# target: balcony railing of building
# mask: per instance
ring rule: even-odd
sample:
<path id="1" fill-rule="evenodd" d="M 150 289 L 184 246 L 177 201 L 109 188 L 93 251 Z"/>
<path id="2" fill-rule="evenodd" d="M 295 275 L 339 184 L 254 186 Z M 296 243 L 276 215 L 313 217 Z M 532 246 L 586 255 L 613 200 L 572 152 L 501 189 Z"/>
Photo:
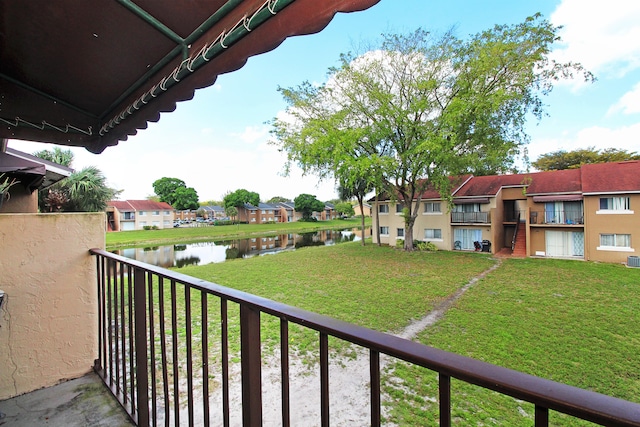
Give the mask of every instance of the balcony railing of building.
<path id="1" fill-rule="evenodd" d="M 381 378 L 380 355 L 384 354 L 437 372 L 439 384 L 439 417 L 441 426 L 451 426 L 451 379 L 455 378 L 535 405 L 535 426 L 549 426 L 549 410 L 608 426 L 640 426 L 640 404 L 630 402 L 529 375 L 423 345 L 415 342 L 340 321 L 106 252 L 96 249 L 89 251 L 96 257 L 99 307 L 99 354 L 95 364 L 96 371 L 138 425 L 210 425 L 213 414 L 221 414 L 221 425 L 230 426 L 230 357 L 235 357 L 229 343 L 239 343 L 239 356 L 241 368 L 242 422 L 245 427 L 262 425 L 261 341 L 261 324 L 271 316 L 279 327 L 282 426 L 290 426 L 289 328 L 292 323 L 315 331 L 319 343 L 320 383 L 319 425 L 329 426 L 329 336 L 335 337 L 368 349 L 370 370 L 370 422 L 373 427 L 381 424 Z M 220 371 L 222 398 L 211 408 L 209 380 L 214 370 Z M 240 319 L 239 333 L 229 326 L 230 312 L 237 313 Z"/>
<path id="2" fill-rule="evenodd" d="M 451 212 L 451 223 L 471 223 L 490 224 L 490 216 L 489 212 Z"/>
<path id="3" fill-rule="evenodd" d="M 560 211 L 557 210 L 553 211 L 530 211 L 530 224 L 545 224 L 568 225 L 580 225 L 584 224 L 584 216 L 583 212 L 574 210 Z"/>

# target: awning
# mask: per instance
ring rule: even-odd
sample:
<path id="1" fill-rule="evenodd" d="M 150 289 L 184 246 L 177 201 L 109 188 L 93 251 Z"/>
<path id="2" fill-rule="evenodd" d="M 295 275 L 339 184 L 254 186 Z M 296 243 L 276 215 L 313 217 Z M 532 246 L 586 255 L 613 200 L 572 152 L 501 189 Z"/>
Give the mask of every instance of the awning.
<path id="1" fill-rule="evenodd" d="M 32 140 L 70 146 L 82 146 L 95 153 L 126 139 L 160 118 L 160 113 L 174 111 L 177 102 L 193 99 L 195 90 L 213 85 L 219 75 L 242 68 L 249 57 L 272 50 L 290 36 L 315 33 L 323 29 L 337 12 L 353 12 L 368 8 L 380 0 L 134 0 L 62 0 L 50 1 L 10 0 L 0 2 L 0 138 Z"/>
<path id="2" fill-rule="evenodd" d="M 30 191 L 46 188 L 67 177 L 74 171 L 70 168 L 56 164 L 10 148 L 5 152 L 0 152 L 0 172 L 18 180 L 22 185 Z"/>
<path id="3" fill-rule="evenodd" d="M 549 202 L 562 201 L 579 201 L 583 200 L 583 196 L 580 194 L 566 194 L 562 195 L 553 195 L 537 196 L 533 196 L 533 201 L 537 203 Z"/>
<path id="4" fill-rule="evenodd" d="M 462 198 L 454 199 L 453 202 L 455 204 L 485 204 L 489 203 L 489 198 L 485 197 L 486 198 Z"/>
<path id="5" fill-rule="evenodd" d="M 13 156 L 4 152 L 0 152 L 0 173 L 5 174 L 9 177 L 17 180 L 26 188 L 32 192 L 40 186 L 44 180 L 46 169 L 45 165 L 34 162 Z"/>

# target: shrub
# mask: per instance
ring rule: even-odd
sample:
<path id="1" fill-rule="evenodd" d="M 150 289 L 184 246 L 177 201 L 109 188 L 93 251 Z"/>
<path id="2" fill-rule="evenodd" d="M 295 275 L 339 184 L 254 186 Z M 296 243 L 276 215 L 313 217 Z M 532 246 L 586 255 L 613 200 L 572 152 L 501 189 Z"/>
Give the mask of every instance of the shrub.
<path id="1" fill-rule="evenodd" d="M 416 248 L 421 251 L 438 251 L 438 249 L 436 245 L 432 242 L 424 242 L 420 241 L 416 243 Z"/>

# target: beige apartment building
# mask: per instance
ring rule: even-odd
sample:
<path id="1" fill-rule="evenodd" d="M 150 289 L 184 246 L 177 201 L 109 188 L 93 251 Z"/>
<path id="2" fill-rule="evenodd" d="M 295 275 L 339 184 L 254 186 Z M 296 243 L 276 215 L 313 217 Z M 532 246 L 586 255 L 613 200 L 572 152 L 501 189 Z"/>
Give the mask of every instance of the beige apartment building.
<path id="1" fill-rule="evenodd" d="M 159 229 L 172 228 L 175 216 L 173 207 L 165 202 L 157 202 L 149 200 L 129 200 L 121 201 L 116 200 L 108 202 L 106 211 L 107 215 L 107 231 L 120 231 L 141 230 L 147 227 L 155 227 Z"/>
<path id="2" fill-rule="evenodd" d="M 640 251 L 640 161 L 621 162 L 584 165 L 578 169 L 507 175 L 479 176 L 465 176 L 452 179 L 451 206 L 434 188 L 428 188 L 422 195 L 412 235 L 415 240 L 432 242 L 441 250 L 486 251 L 505 255 L 576 259 L 620 263 L 634 262 Z M 374 227 L 379 227 L 381 243 L 394 245 L 398 239 L 404 239 L 404 225 L 401 203 L 387 196 L 381 196 L 374 208 L 378 210 L 379 225 L 374 221 Z"/>

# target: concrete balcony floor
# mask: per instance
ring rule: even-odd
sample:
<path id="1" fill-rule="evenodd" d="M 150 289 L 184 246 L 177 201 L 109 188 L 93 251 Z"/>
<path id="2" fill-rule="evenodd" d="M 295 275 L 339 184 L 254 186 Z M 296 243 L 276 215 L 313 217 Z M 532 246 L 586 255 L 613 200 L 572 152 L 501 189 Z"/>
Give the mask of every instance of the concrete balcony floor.
<path id="1" fill-rule="evenodd" d="M 9 399 L 0 402 L 0 426 L 24 427 L 41 426 L 65 427 L 70 426 L 130 426 L 134 425 L 120 405 L 103 384 L 97 374 L 91 373 L 80 378 L 68 381 L 55 386 L 38 390 Z"/>

